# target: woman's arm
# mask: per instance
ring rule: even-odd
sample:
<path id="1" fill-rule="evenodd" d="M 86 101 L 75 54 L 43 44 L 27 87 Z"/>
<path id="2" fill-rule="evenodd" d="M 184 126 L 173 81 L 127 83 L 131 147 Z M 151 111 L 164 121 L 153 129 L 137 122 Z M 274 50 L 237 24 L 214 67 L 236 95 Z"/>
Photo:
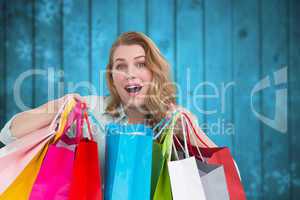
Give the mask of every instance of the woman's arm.
<path id="1" fill-rule="evenodd" d="M 19 138 L 33 131 L 37 130 L 50 124 L 55 116 L 59 109 L 63 104 L 66 99 L 69 98 L 73 97 L 78 100 L 83 101 L 79 94 L 69 94 L 58 99 L 50 101 L 37 108 L 20 113 L 15 117 L 11 123 L 10 130 L 13 137 Z"/>

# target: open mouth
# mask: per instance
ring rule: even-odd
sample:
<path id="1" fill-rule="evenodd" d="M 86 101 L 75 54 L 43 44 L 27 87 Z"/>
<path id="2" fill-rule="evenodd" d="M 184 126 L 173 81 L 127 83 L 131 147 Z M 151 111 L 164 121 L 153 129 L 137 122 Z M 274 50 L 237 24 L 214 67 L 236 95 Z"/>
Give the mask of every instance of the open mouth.
<path id="1" fill-rule="evenodd" d="M 141 85 L 129 85 L 124 88 L 129 94 L 135 94 L 141 91 L 142 87 Z"/>

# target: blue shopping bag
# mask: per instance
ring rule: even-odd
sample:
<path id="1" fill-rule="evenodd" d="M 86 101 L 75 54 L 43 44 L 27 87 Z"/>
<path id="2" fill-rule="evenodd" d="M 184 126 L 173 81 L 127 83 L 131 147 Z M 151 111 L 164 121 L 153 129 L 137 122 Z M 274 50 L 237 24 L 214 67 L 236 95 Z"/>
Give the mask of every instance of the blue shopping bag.
<path id="1" fill-rule="evenodd" d="M 106 126 L 106 153 L 105 174 L 106 172 L 105 181 L 105 200 L 145 200 L 150 199 L 151 179 L 152 153 L 152 129 L 142 124 L 134 124 L 124 125 L 111 123 Z"/>

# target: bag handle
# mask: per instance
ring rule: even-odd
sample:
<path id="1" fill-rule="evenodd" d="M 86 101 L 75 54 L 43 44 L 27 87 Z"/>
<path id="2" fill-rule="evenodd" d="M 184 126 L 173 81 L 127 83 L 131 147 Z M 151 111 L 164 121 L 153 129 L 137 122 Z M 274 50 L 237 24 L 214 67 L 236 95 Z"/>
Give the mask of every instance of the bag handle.
<path id="1" fill-rule="evenodd" d="M 91 122 L 95 124 L 97 127 L 105 132 L 105 128 L 103 124 L 97 120 L 93 113 L 94 112 L 92 112 L 88 109 L 87 108 L 87 113 L 90 118 L 91 118 Z"/>
<path id="2" fill-rule="evenodd" d="M 52 121 L 50 125 L 50 129 L 51 131 L 55 131 L 56 125 L 56 123 L 59 118 L 63 114 L 64 110 L 66 107 L 68 103 L 70 103 L 71 100 L 72 102 L 72 97 L 68 97 L 63 103 L 61 107 L 59 109 Z"/>
<path id="3" fill-rule="evenodd" d="M 78 143 L 78 134 L 80 134 L 80 130 L 78 128 L 80 125 L 80 117 L 81 111 L 80 102 L 76 102 L 76 104 L 70 112 L 63 114 L 68 114 L 63 116 L 64 117 L 66 117 L 66 122 L 62 125 L 64 126 L 62 132 L 61 132 L 58 134 L 56 134 L 56 137 L 54 142 L 57 143 L 59 139 L 63 139 L 64 142 L 68 144 L 73 144 Z M 75 136 L 76 141 L 74 143 L 74 139 L 70 139 L 66 134 L 73 124 L 75 121 L 76 123 L 76 138 Z"/>
<path id="4" fill-rule="evenodd" d="M 190 118 L 187 113 L 183 112 L 182 113 L 187 120 L 188 123 L 192 129 L 194 134 L 197 138 L 205 147 L 209 148 L 209 145 L 208 145 L 202 140 L 200 136 L 197 132 L 193 124 L 191 119 Z M 200 127 L 199 127 L 202 132 L 203 132 Z"/>
<path id="5" fill-rule="evenodd" d="M 63 132 L 61 135 L 56 141 L 61 138 L 65 143 L 70 144 L 77 144 L 83 136 L 83 127 L 84 121 L 87 123 L 89 135 L 92 141 L 93 139 L 90 123 L 88 117 L 86 104 L 81 102 L 77 102 L 76 106 L 73 109 L 71 113 L 69 113 L 68 117 L 67 122 L 65 125 Z M 71 139 L 66 135 L 66 134 L 71 127 L 74 122 L 76 123 L 76 133 L 75 138 Z"/>
<path id="6" fill-rule="evenodd" d="M 176 141 L 185 155 L 185 158 L 190 158 L 189 151 L 191 151 L 193 156 L 195 154 L 193 151 L 193 149 L 191 147 L 190 135 L 190 131 L 189 131 L 191 128 L 186 119 L 182 113 L 181 111 L 181 124 L 183 136 L 184 144 L 184 148 L 182 145 L 177 136 L 174 133 L 174 136 L 173 136 Z M 174 141 L 173 143 L 173 147 L 175 151 L 175 155 L 178 161 L 178 156 L 175 144 L 174 145 Z M 203 161 L 204 161 L 203 157 L 200 150 L 199 150 L 198 146 L 196 146 L 198 153 Z M 192 138 L 195 143 L 197 142 L 192 134 Z"/>
<path id="7" fill-rule="evenodd" d="M 186 147 L 187 147 L 186 132 L 186 128 L 183 122 L 183 117 L 181 114 L 181 120 L 182 130 L 184 141 L 184 145 L 185 147 L 182 146 L 181 143 L 176 135 L 177 134 L 173 134 L 173 138 L 172 145 L 176 159 L 177 160 L 179 160 L 179 158 L 176 147 L 174 140 L 175 139 L 178 144 L 183 152 L 184 152 L 185 158 L 188 158 L 189 157 L 189 153 Z"/>
<path id="8" fill-rule="evenodd" d="M 66 105 L 60 117 L 59 125 L 54 138 L 54 142 L 56 142 L 61 136 L 64 133 L 66 122 L 67 124 L 68 116 L 76 105 L 76 103 L 75 98 L 74 100 L 73 98 L 69 100 Z"/>
<path id="9" fill-rule="evenodd" d="M 196 143 L 196 140 L 194 135 L 193 134 L 191 135 L 190 134 L 191 127 L 186 118 L 184 118 L 186 124 L 189 128 L 187 129 L 188 147 L 187 149 L 191 152 L 193 156 L 196 156 L 196 153 L 195 153 L 193 148 L 191 144 L 190 136 L 191 136 L 194 142 L 196 144 L 196 147 L 198 154 L 199 155 L 201 160 L 204 162 L 205 162 L 205 160 L 197 144 Z"/>
<path id="10" fill-rule="evenodd" d="M 175 153 L 176 160 L 179 160 L 179 158 L 176 147 L 174 140 L 175 139 L 177 143 L 183 152 L 184 152 L 185 158 L 188 158 L 189 157 L 189 153 L 187 148 L 186 147 L 187 141 L 186 140 L 186 134 L 185 127 L 181 126 L 183 127 L 182 129 L 184 137 L 184 145 L 185 147 L 183 147 L 180 141 L 176 135 L 174 133 L 173 137 L 173 141 L 172 144 L 174 151 L 174 155 Z M 183 126 L 183 123 L 182 124 Z"/>
<path id="11" fill-rule="evenodd" d="M 181 115 L 181 122 L 182 130 L 184 141 L 184 146 L 186 151 L 184 151 L 185 155 L 186 158 L 190 157 L 189 156 L 187 144 L 187 127 L 183 120 L 184 120 L 182 113 Z"/>
<path id="12" fill-rule="evenodd" d="M 78 102 L 75 108 L 74 109 L 73 113 L 69 116 L 70 122 L 66 128 L 65 134 L 67 131 L 71 126 L 74 121 L 76 121 L 76 135 L 75 140 L 77 144 L 83 136 L 83 129 L 84 121 L 87 123 L 89 135 L 92 141 L 93 140 L 94 140 L 92 133 L 89 118 L 88 120 L 87 108 L 86 104 L 82 102 Z"/>
<path id="13" fill-rule="evenodd" d="M 83 110 L 83 118 L 87 124 L 89 136 L 90 136 L 90 139 L 94 141 L 94 139 L 92 133 L 90 122 L 88 117 L 87 108 L 87 107 L 86 103 L 81 103 L 81 107 Z M 81 135 L 82 137 L 83 123 L 83 119 L 82 121 L 81 131 Z"/>
<path id="14" fill-rule="evenodd" d="M 153 130 L 155 130 L 162 126 L 168 119 L 169 122 L 170 118 L 164 117 L 165 118 L 161 119 L 161 121 L 156 124 L 153 128 Z"/>
<path id="15" fill-rule="evenodd" d="M 163 135 L 158 139 L 160 140 L 159 143 L 163 144 L 162 147 L 162 152 L 163 156 L 166 156 L 166 159 L 169 161 L 171 159 L 172 147 L 174 131 L 175 122 L 177 121 L 179 114 L 178 116 L 178 111 L 172 118 L 171 116 L 171 120 L 166 124 L 164 126 L 160 131 L 159 135 Z M 167 126 L 168 124 L 168 128 L 166 128 Z"/>
<path id="16" fill-rule="evenodd" d="M 179 112 L 177 111 L 176 111 L 172 113 L 171 117 L 167 119 L 166 117 L 161 120 L 153 129 L 153 132 L 156 128 L 157 129 L 163 125 L 163 126 L 155 136 L 154 134 L 153 140 L 156 140 L 162 133 L 170 124 Z"/>

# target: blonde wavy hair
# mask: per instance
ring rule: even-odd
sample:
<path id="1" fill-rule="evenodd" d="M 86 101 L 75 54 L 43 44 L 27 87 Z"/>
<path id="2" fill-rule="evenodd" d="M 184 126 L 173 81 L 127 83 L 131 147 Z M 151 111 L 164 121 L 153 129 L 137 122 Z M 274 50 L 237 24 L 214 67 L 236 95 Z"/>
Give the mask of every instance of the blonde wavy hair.
<path id="1" fill-rule="evenodd" d="M 113 56 L 116 49 L 121 45 L 140 45 L 144 49 L 145 53 L 145 63 L 148 68 L 151 72 L 153 78 L 149 88 L 148 93 L 145 99 L 145 107 L 148 113 L 147 118 L 149 119 L 148 123 L 152 124 L 159 122 L 167 113 L 169 109 L 171 104 L 176 104 L 176 88 L 171 80 L 170 71 L 170 65 L 164 57 L 160 52 L 160 51 L 151 39 L 144 34 L 139 32 L 125 32 L 119 36 L 110 49 L 109 62 L 106 67 L 106 78 L 109 91 L 110 89 L 111 100 L 106 108 L 107 112 L 114 116 L 118 116 L 117 109 L 119 105 L 120 107 L 121 99 L 113 83 L 112 73 L 113 65 Z"/>

